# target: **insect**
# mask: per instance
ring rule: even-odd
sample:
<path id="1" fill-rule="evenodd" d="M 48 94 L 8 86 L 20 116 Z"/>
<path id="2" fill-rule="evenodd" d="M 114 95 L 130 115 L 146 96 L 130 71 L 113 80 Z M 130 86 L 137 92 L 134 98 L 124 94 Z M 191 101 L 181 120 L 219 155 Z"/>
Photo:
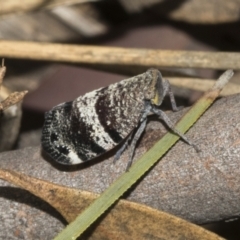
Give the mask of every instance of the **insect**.
<path id="1" fill-rule="evenodd" d="M 122 142 L 124 142 L 120 149 L 116 153 L 114 161 L 120 158 L 121 155 L 128 146 L 130 147 L 127 169 L 131 166 L 137 141 L 145 129 L 148 115 L 155 114 L 159 116 L 173 132 L 180 136 L 186 143 L 195 147 L 186 137 L 186 136 L 175 129 L 173 124 L 165 113 L 157 107 L 161 105 L 166 94 L 169 94 L 173 111 L 178 111 L 173 93 L 172 92 L 168 80 L 162 78 L 161 72 L 156 69 L 150 69 L 144 73 L 108 86 L 96 90 L 79 97 L 71 102 L 66 102 L 56 106 L 51 110 L 45 114 L 45 121 L 42 132 L 42 147 L 53 159 L 60 163 L 69 165 L 81 163 L 95 158 L 118 145 Z"/>

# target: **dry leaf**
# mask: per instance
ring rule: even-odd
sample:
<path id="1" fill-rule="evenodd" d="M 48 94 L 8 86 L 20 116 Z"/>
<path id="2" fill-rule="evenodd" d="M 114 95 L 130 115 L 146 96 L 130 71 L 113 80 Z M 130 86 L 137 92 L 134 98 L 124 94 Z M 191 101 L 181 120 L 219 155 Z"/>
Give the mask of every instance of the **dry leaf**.
<path id="1" fill-rule="evenodd" d="M 26 91 L 11 93 L 9 95 L 9 91 L 5 89 L 7 88 L 3 88 L 1 89 L 0 100 L 0 151 L 6 150 L 10 150 L 16 141 L 17 137 L 19 133 L 21 118 L 21 105 L 19 105 L 13 106 L 22 100 L 27 92 L 28 91 Z M 6 68 L 4 65 L 4 60 L 2 60 L 2 65 L 0 68 L 0 88 L 2 83 L 4 76 L 6 72 Z M 6 100 L 1 101 L 1 99 L 5 99 Z M 11 108 L 9 107 L 14 106 Z"/>
<path id="2" fill-rule="evenodd" d="M 24 91 L 20 92 L 16 92 L 12 93 L 4 100 L 0 103 L 1 105 L 1 109 L 4 110 L 5 110 L 11 106 L 16 104 L 22 100 L 27 93 L 29 91 Z"/>
<path id="3" fill-rule="evenodd" d="M 24 91 L 20 92 L 16 92 L 12 93 L 4 100 L 0 102 L 0 110 L 4 110 L 8 108 L 13 105 L 14 105 L 22 100 L 28 91 Z M 3 79 L 5 75 L 6 71 L 6 67 L 4 65 L 4 58 L 2 61 L 2 66 L 0 68 L 0 87 L 1 87 Z"/>
<path id="4" fill-rule="evenodd" d="M 217 240 L 224 239 L 198 226 L 169 214 L 159 211 L 143 205 L 124 200 L 120 200 L 111 210 L 104 214 L 103 218 L 92 226 L 84 235 L 83 239 L 101 239 L 162 239 L 175 239 L 198 240 L 196 239 Z M 67 221 L 71 221 L 92 202 L 97 198 L 97 195 L 92 193 L 62 186 L 45 181 L 12 171 L 0 169 L 0 178 L 15 184 L 27 190 L 46 201 L 59 211 L 64 216 Z"/>

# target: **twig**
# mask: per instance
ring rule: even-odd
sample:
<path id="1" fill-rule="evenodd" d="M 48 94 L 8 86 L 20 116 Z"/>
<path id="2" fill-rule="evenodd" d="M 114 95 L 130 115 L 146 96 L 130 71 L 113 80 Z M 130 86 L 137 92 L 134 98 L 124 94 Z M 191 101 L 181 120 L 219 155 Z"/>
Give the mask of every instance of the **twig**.
<path id="1" fill-rule="evenodd" d="M 2 59 L 2 64 L 0 68 L 0 90 L 1 88 L 2 82 L 6 72 L 6 67 L 4 65 L 4 59 Z"/>
<path id="2" fill-rule="evenodd" d="M 170 81 L 171 85 L 175 86 L 189 89 L 203 92 L 210 88 L 215 82 L 215 80 L 211 79 L 192 78 L 176 77 L 168 77 L 169 81 Z M 239 84 L 231 83 L 232 82 L 228 83 L 220 94 L 221 96 L 225 96 L 233 94 L 240 93 L 240 86 Z"/>
<path id="3" fill-rule="evenodd" d="M 232 69 L 240 69 L 240 53 L 228 52 L 209 52 L 187 51 L 154 50 L 150 49 L 134 49 L 114 47 L 105 47 L 81 45 L 58 44 L 48 43 L 22 42 L 16 41 L 0 41 L 0 55 L 5 57 L 25 59 L 45 60 L 50 61 L 69 62 L 86 64 L 91 65 L 117 65 L 155 67 L 173 67 L 196 68 L 225 69 L 231 68 Z"/>
<path id="4" fill-rule="evenodd" d="M 1 1 L 0 14 L 0 15 L 18 12 L 25 12 L 29 11 L 46 9 L 50 9 L 57 6 L 62 5 L 69 5 L 74 4 L 88 2 L 93 1 L 95 0 L 54 0 L 50 1 L 42 0 L 24 0 L 24 5 L 22 1 L 14 0 L 9 0 L 7 1 Z"/>

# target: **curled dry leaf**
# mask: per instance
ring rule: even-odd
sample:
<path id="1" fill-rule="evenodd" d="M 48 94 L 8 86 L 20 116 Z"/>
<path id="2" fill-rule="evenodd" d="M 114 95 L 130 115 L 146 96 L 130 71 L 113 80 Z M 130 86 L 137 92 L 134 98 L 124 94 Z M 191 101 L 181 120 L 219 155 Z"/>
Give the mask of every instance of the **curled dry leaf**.
<path id="1" fill-rule="evenodd" d="M 124 200 L 120 200 L 113 208 L 105 214 L 101 220 L 96 223 L 84 234 L 83 238 L 90 237 L 87 239 L 130 239 L 159 239 L 186 239 L 217 240 L 224 239 L 198 226 L 169 214 L 153 209 L 144 205 Z M 73 221 L 77 215 L 92 203 L 99 195 L 84 191 L 78 189 L 70 188 L 55 184 L 35 178 L 13 171 L 0 169 L 0 178 L 17 185 L 27 190 L 33 194 L 43 199 L 59 211 L 65 218 L 69 222 Z"/>
<path id="2" fill-rule="evenodd" d="M 22 100 L 27 93 L 29 91 L 23 91 L 21 92 L 15 92 L 10 94 L 6 99 L 1 102 L 1 109 L 4 110 L 10 107 L 11 106 L 16 104 Z"/>
<path id="3" fill-rule="evenodd" d="M 4 100 L 0 102 L 0 110 L 4 110 L 17 103 L 21 101 L 28 91 L 24 91 L 20 92 L 16 92 L 12 93 Z M 4 60 L 2 60 L 2 66 L 0 68 L 0 87 L 1 87 L 3 79 L 5 75 L 6 71 L 6 67 L 4 65 Z"/>
<path id="4" fill-rule="evenodd" d="M 21 105 L 19 105 L 13 106 L 16 104 L 20 102 L 24 97 L 27 92 L 27 91 L 18 92 L 10 93 L 9 92 L 6 88 L 2 88 L 0 94 L 0 146 L 0 151 L 6 150 L 10 150 L 15 142 L 17 138 L 19 131 L 20 127 L 21 115 Z M 4 60 L 2 60 L 2 65 L 0 68 L 0 88 L 2 83 L 2 82 L 6 72 L 6 68 L 4 65 Z M 5 100 L 1 101 L 3 98 Z M 4 110 L 4 114 L 2 114 L 3 112 Z"/>

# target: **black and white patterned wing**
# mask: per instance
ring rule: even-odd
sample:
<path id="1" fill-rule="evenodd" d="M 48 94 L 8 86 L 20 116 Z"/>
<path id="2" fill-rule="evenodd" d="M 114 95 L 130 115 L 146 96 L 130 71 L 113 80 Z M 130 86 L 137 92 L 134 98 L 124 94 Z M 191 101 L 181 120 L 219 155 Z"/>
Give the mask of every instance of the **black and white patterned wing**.
<path id="1" fill-rule="evenodd" d="M 43 128 L 42 143 L 43 149 L 55 160 L 63 164 L 77 164 L 94 158 L 113 148 L 128 136 L 138 124 L 144 105 L 142 101 L 137 101 L 130 93 L 129 85 L 118 83 L 86 94 L 78 98 L 72 102 L 64 103 L 55 107 L 45 115 L 45 123 Z"/>

